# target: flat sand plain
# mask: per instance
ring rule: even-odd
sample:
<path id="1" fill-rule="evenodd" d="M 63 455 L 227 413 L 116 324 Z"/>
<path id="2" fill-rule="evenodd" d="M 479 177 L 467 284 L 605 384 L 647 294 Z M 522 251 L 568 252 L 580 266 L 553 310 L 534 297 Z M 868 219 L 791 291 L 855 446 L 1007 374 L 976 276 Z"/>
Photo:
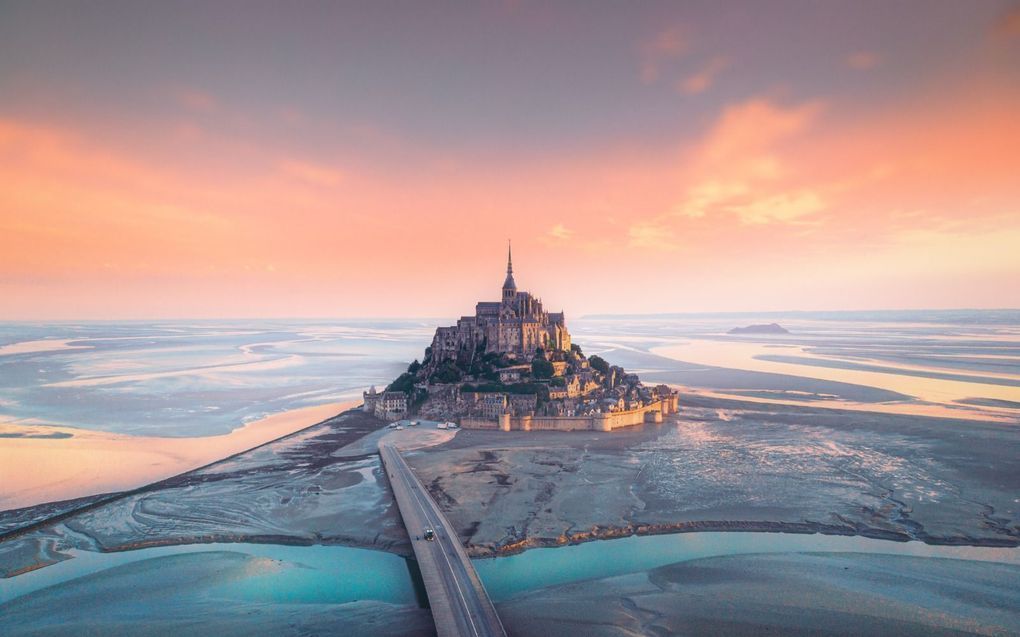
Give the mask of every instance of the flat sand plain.
<path id="1" fill-rule="evenodd" d="M 1020 544 L 1020 429 L 1011 424 L 755 403 L 709 397 L 688 397 L 677 420 L 609 433 L 507 432 L 464 431 L 448 443 L 408 455 L 409 461 L 459 530 L 473 555 L 491 555 L 594 539 L 639 534 L 715 530 L 819 532 L 946 544 L 1013 546 Z"/>
<path id="2" fill-rule="evenodd" d="M 227 434 L 213 436 L 181 438 L 126 435 L 51 425 L 43 427 L 0 421 L 0 485 L 0 510 L 11 509 L 134 488 L 184 472 L 279 438 L 322 421 L 350 407 L 353 402 L 325 404 L 282 412 L 249 422 Z"/>

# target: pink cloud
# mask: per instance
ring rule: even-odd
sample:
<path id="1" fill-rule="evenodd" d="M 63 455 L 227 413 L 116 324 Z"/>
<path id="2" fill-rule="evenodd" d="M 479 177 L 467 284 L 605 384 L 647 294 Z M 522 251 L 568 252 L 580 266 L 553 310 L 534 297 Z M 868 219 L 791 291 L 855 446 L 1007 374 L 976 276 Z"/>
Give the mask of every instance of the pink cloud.
<path id="1" fill-rule="evenodd" d="M 712 59 L 696 73 L 688 77 L 679 84 L 679 89 L 683 92 L 689 95 L 693 95 L 702 93 L 712 86 L 718 74 L 729 66 L 729 60 L 724 57 L 716 57 Z"/>
<path id="2" fill-rule="evenodd" d="M 877 53 L 870 51 L 857 51 L 846 56 L 845 63 L 849 68 L 860 71 L 869 70 L 874 68 L 880 65 L 882 61 L 881 57 Z"/>
<path id="3" fill-rule="evenodd" d="M 993 99 L 974 100 L 975 90 L 956 86 L 864 116 L 851 116 L 837 103 L 758 96 L 724 105 L 699 136 L 652 143 L 608 144 L 572 154 L 508 156 L 499 152 L 466 157 L 420 146 L 407 151 L 422 160 L 408 170 L 405 152 L 398 160 L 309 153 L 215 130 L 186 144 L 154 134 L 149 145 L 117 149 L 77 131 L 20 121 L 0 121 L 0 293 L 9 314 L 48 316 L 203 315 L 444 315 L 464 311 L 464 299 L 483 298 L 500 269 L 502 238 L 512 235 L 522 277 L 550 303 L 575 313 L 610 310 L 603 290 L 617 286 L 632 293 L 634 312 L 688 308 L 745 309 L 759 302 L 791 306 L 806 298 L 819 307 L 897 298 L 884 272 L 909 272 L 917 287 L 929 286 L 938 305 L 983 304 L 976 282 L 1020 276 L 1020 262 L 1006 248 L 1020 233 L 1014 152 L 1020 141 L 1016 94 L 997 84 Z M 619 264 L 590 279 L 568 275 L 577 264 L 610 252 L 620 255 Z M 741 293 L 748 288 L 765 289 L 779 277 L 789 292 L 759 299 Z M 671 295 L 661 295 L 661 279 L 649 272 L 682 272 Z M 937 282 L 919 260 L 939 254 Z M 868 267 L 850 268 L 866 252 Z M 1020 303 L 1014 292 L 1000 303 Z M 499 237 L 493 246 L 477 237 Z"/>
<path id="4" fill-rule="evenodd" d="M 194 88 L 181 88 L 173 91 L 173 96 L 177 103 L 185 109 L 191 112 L 205 114 L 214 112 L 219 109 L 219 102 L 215 97 L 208 93 Z"/>
<path id="5" fill-rule="evenodd" d="M 992 30 L 994 35 L 1000 38 L 1007 40 L 1020 37 L 1020 6 L 1015 6 L 1008 10 L 997 19 L 993 25 Z"/>
<path id="6" fill-rule="evenodd" d="M 641 45 L 641 70 L 640 74 L 642 81 L 649 84 L 657 81 L 660 75 L 662 66 L 668 62 L 682 57 L 688 50 L 690 46 L 690 42 L 683 29 L 679 27 L 671 27 L 660 32 Z"/>

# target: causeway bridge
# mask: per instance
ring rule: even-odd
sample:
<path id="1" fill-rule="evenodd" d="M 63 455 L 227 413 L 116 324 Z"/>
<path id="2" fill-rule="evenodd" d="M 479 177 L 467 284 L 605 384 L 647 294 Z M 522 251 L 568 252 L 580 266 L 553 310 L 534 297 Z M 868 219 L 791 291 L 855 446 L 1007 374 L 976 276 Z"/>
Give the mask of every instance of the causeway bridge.
<path id="1" fill-rule="evenodd" d="M 455 530 L 392 443 L 380 442 L 379 451 L 417 560 L 423 579 L 439 637 L 506 637 L 506 632 L 485 589 L 459 540 Z M 422 537 L 426 528 L 434 530 L 434 540 L 428 541 Z"/>

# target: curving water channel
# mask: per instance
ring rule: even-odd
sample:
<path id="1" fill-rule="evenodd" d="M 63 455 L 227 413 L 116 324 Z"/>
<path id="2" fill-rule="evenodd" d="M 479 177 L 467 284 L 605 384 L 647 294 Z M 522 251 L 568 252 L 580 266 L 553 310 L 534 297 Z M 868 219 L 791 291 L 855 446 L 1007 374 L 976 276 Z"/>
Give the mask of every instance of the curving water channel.
<path id="1" fill-rule="evenodd" d="M 220 599 L 264 603 L 342 604 L 356 601 L 373 600 L 400 605 L 418 604 L 412 570 L 403 557 L 379 551 L 339 546 L 294 546 L 237 543 L 160 547 L 113 553 L 71 552 L 74 558 L 8 579 L 0 579 L 0 606 L 29 594 L 69 585 L 76 580 L 106 574 L 105 585 L 112 585 L 120 574 L 137 576 L 141 571 L 166 582 L 165 597 L 194 592 L 183 589 L 190 581 L 174 578 L 175 561 L 167 558 L 198 555 L 213 572 L 217 561 L 229 556 L 244 557 L 244 568 L 228 577 L 213 578 L 210 591 Z M 504 601 L 520 593 L 555 585 L 632 573 L 699 558 L 758 553 L 859 553 L 970 560 L 1020 565 L 1020 548 L 937 546 L 916 542 L 898 542 L 857 537 L 774 533 L 700 532 L 652 536 L 640 536 L 546 549 L 534 549 L 508 557 L 476 559 L 474 563 L 494 602 Z M 183 590 L 174 590 L 180 580 Z"/>

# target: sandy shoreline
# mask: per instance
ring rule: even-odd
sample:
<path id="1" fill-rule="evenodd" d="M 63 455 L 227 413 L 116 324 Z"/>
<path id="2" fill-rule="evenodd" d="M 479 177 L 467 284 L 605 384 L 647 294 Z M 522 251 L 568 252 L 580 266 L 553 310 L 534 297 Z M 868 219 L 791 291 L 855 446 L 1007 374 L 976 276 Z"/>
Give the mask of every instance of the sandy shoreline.
<path id="1" fill-rule="evenodd" d="M 0 423 L 0 485 L 0 511 L 134 488 L 184 472 L 263 444 L 320 422 L 354 405 L 354 400 L 302 408 L 271 415 L 248 423 L 226 434 L 205 437 L 177 438 L 123 435 L 68 427 Z"/>

